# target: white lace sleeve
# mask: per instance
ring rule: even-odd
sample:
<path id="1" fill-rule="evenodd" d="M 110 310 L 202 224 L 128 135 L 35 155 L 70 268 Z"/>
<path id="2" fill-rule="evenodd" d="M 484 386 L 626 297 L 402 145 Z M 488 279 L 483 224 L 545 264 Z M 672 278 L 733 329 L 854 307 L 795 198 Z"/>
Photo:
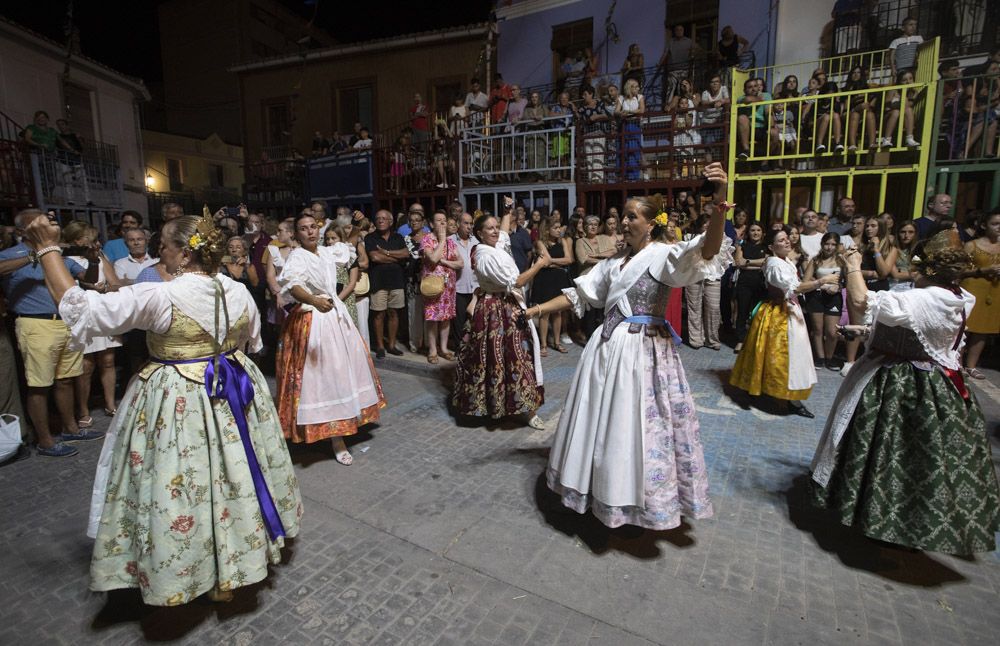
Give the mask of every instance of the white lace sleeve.
<path id="1" fill-rule="evenodd" d="M 622 261 L 621 257 L 617 256 L 599 262 L 586 274 L 575 279 L 573 288 L 564 289 L 562 293 L 568 297 L 573 305 L 573 310 L 579 317 L 589 308 L 599 309 L 605 307 L 607 297 L 611 282 L 611 272 L 614 263 Z"/>
<path id="2" fill-rule="evenodd" d="M 562 294 L 567 297 L 571 304 L 573 313 L 578 317 L 583 317 L 587 309 L 587 306 L 585 302 L 580 296 L 576 288 L 566 288 L 562 290 Z"/>
<path id="3" fill-rule="evenodd" d="M 883 291 L 876 291 L 868 290 L 866 300 L 866 308 L 864 316 L 865 325 L 871 325 L 876 322 L 893 327 L 911 327 L 909 314 L 907 309 L 898 297 L 901 292 Z"/>
<path id="4" fill-rule="evenodd" d="M 708 259 L 703 258 L 702 254 L 705 238 L 703 233 L 690 240 L 666 246 L 666 251 L 650 267 L 650 273 L 663 283 L 673 287 L 683 287 L 697 283 L 702 280 L 718 280 L 733 261 L 733 246 L 729 237 L 724 237 L 720 250 L 716 255 Z"/>
<path id="5" fill-rule="evenodd" d="M 101 294 L 95 291 L 86 291 L 77 286 L 70 288 L 64 295 L 59 305 L 59 312 L 71 333 L 70 349 L 83 350 L 94 337 L 119 335 L 135 329 L 165 332 L 169 326 L 171 318 L 171 305 L 160 283 L 144 283 L 122 288 L 116 292 Z"/>

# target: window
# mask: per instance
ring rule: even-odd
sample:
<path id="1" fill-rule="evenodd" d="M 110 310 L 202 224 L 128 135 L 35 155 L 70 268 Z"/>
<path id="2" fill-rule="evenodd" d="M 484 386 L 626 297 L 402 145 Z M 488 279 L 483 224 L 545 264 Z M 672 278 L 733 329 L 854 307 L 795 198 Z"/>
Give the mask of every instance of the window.
<path id="1" fill-rule="evenodd" d="M 66 116 L 75 132 L 84 140 L 92 142 L 99 139 L 99 134 L 96 128 L 95 110 L 93 102 L 93 92 L 89 89 L 70 82 L 65 82 L 64 87 L 66 110 Z M 55 126 L 54 119 L 50 125 Z"/>
<path id="2" fill-rule="evenodd" d="M 435 79 L 431 79 L 432 91 L 432 96 L 428 97 L 427 103 L 435 113 L 447 113 L 453 104 L 456 95 L 460 95 L 464 98 L 464 94 L 463 89 L 465 84 L 463 77 L 453 77 L 455 78 Z"/>
<path id="3" fill-rule="evenodd" d="M 169 190 L 172 192 L 179 192 L 183 190 L 182 173 L 181 160 L 167 158 L 167 172 L 169 183 Z"/>
<path id="4" fill-rule="evenodd" d="M 291 105 L 288 97 L 281 98 L 264 101 L 262 105 L 263 117 L 262 123 L 263 133 L 263 145 L 267 147 L 285 146 L 289 144 L 291 123 Z"/>
<path id="5" fill-rule="evenodd" d="M 343 133 L 353 133 L 354 122 L 359 122 L 368 127 L 373 135 L 377 127 L 375 109 L 375 92 L 373 79 L 363 81 L 349 81 L 335 85 L 333 95 L 333 108 L 335 129 Z"/>
<path id="6" fill-rule="evenodd" d="M 585 19 L 553 26 L 550 47 L 553 57 L 553 79 L 558 80 L 563 76 L 562 67 L 568 56 L 575 63 L 578 54 L 584 54 L 587 49 L 593 50 L 593 17 Z"/>
<path id="7" fill-rule="evenodd" d="M 214 164 L 208 164 L 208 178 L 210 187 L 215 188 L 220 188 L 225 186 L 224 177 L 224 168 L 222 165 Z"/>

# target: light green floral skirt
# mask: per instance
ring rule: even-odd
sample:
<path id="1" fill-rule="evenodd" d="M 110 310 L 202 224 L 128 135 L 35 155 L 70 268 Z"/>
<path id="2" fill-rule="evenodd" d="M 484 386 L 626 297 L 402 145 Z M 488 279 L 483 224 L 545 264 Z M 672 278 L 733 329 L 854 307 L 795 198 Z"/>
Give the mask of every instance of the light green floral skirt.
<path id="1" fill-rule="evenodd" d="M 224 400 L 209 400 L 204 385 L 183 377 L 177 369 L 166 366 L 152 372 L 145 381 L 140 376 L 133 380 L 119 409 L 105 503 L 97 533 L 91 567 L 91 588 L 96 591 L 138 587 L 147 605 L 175 605 L 185 603 L 217 586 L 224 591 L 262 581 L 268 574 L 268 564 L 280 562 L 281 537 L 272 542 L 267 534 L 248 466 L 246 454 L 230 407 Z M 297 481 L 266 381 L 251 361 L 244 363 L 257 393 L 246 414 L 256 456 L 288 538 L 297 535 L 302 508 Z"/>

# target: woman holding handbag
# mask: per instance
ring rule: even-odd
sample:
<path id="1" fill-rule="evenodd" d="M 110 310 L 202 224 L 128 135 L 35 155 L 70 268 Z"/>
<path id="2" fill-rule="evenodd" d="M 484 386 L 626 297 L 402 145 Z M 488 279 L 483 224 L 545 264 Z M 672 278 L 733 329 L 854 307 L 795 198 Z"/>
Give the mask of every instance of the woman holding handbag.
<path id="1" fill-rule="evenodd" d="M 449 361 L 454 360 L 455 355 L 447 349 L 451 320 L 455 318 L 456 310 L 456 270 L 463 268 L 463 261 L 459 256 L 454 239 L 449 238 L 447 232 L 447 214 L 443 211 L 436 211 L 432 217 L 432 233 L 423 236 L 421 243 L 423 254 L 421 274 L 420 290 L 424 298 L 424 313 L 429 350 L 427 359 L 430 364 L 438 363 L 438 343 L 440 339 L 440 356 Z"/>

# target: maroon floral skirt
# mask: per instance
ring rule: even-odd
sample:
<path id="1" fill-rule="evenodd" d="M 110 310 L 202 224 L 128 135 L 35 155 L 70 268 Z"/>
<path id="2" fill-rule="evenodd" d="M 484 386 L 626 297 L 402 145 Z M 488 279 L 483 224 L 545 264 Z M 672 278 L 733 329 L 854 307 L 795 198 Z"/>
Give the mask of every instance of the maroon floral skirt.
<path id="1" fill-rule="evenodd" d="M 464 415 L 497 418 L 536 411 L 544 402 L 544 388 L 537 383 L 534 368 L 532 339 L 524 313 L 513 297 L 501 294 L 486 294 L 479 297 L 472 316 L 466 322 L 458 355 L 457 370 L 452 403 L 457 413 Z"/>

